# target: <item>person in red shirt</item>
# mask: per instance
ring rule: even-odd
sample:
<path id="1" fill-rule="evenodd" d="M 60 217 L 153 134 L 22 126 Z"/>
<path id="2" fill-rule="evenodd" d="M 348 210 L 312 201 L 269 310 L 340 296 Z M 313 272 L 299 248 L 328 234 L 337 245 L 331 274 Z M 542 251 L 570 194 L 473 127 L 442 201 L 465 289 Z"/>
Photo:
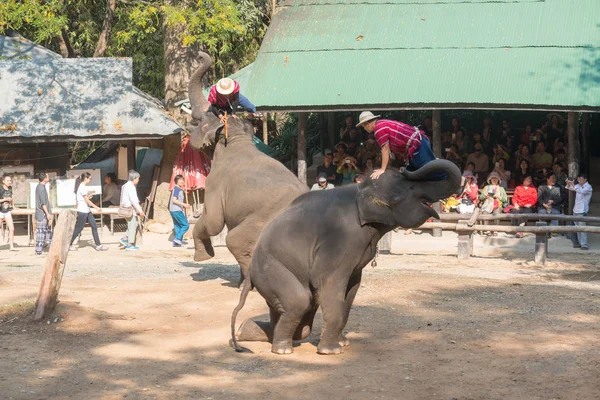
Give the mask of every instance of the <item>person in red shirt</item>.
<path id="1" fill-rule="evenodd" d="M 212 112 L 222 120 L 226 111 L 228 115 L 236 117 L 235 114 L 239 107 L 246 111 L 256 114 L 256 107 L 245 97 L 240 92 L 240 87 L 237 81 L 228 78 L 223 78 L 218 81 L 216 85 L 212 86 L 207 99 L 211 106 L 209 110 Z"/>
<path id="2" fill-rule="evenodd" d="M 371 179 L 376 179 L 385 172 L 390 160 L 390 152 L 392 152 L 400 159 L 405 161 L 408 170 L 417 170 L 429 162 L 435 160 L 435 156 L 432 151 L 430 143 L 424 133 L 417 127 L 397 121 L 384 119 L 378 119 L 381 115 L 375 115 L 369 111 L 365 111 L 360 114 L 358 126 L 362 126 L 368 133 L 374 133 L 376 139 L 382 151 L 382 161 L 381 168 L 374 171 L 371 175 Z M 443 179 L 445 175 L 438 178 Z"/>
<path id="3" fill-rule="evenodd" d="M 532 180 L 531 176 L 526 176 L 523 180 L 522 185 L 516 187 L 512 201 L 513 208 L 509 212 L 513 214 L 520 214 L 535 213 L 535 206 L 537 203 L 538 196 L 537 189 L 532 186 Z M 520 222 L 516 219 L 512 221 L 513 225 L 525 226 L 526 221 Z M 517 238 L 522 238 L 524 233 L 520 232 L 514 235 Z"/>

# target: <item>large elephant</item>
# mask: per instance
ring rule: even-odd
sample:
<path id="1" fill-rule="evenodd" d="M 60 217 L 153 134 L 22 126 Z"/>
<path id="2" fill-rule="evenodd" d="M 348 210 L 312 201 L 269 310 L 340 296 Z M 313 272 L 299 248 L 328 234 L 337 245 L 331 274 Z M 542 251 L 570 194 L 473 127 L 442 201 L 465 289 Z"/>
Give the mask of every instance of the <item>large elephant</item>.
<path id="1" fill-rule="evenodd" d="M 458 190 L 461 177 L 460 170 L 452 163 L 445 160 L 435 160 L 415 172 L 388 170 L 376 180 L 368 179 L 358 185 L 351 185 L 327 191 L 312 192 L 302 195 L 265 227 L 256 246 L 250 268 L 250 278 L 245 281 L 239 303 L 233 313 L 231 327 L 232 341 L 236 351 L 243 351 L 236 341 L 271 341 L 273 353 L 284 354 L 293 353 L 292 340 L 303 340 L 310 334 L 314 316 L 319 306 L 322 310 L 323 328 L 317 352 L 321 354 L 339 354 L 348 342 L 342 333 L 361 280 L 362 269 L 374 258 L 378 241 L 383 235 L 396 227 L 415 228 L 431 217 L 439 218 L 436 212 L 426 204 L 449 196 Z M 270 309 L 270 322 L 259 322 L 248 318 L 235 333 L 235 319 L 253 285 L 264 298 Z M 446 179 L 439 181 L 431 178 L 445 173 Z"/>
<path id="2" fill-rule="evenodd" d="M 239 263 L 241 270 L 240 284 L 247 272 L 254 247 L 262 229 L 273 217 L 300 195 L 308 191 L 307 185 L 299 181 L 295 175 L 279 162 L 259 151 L 252 141 L 254 133 L 253 128 L 248 122 L 237 118 L 228 118 L 228 135 L 226 139 L 223 124 L 212 112 L 208 112 L 209 104 L 202 92 L 202 78 L 212 62 L 206 53 L 201 53 L 202 64 L 190 79 L 189 93 L 192 110 L 192 124 L 190 136 L 190 142 L 193 148 L 212 154 L 212 169 L 206 180 L 204 211 L 195 225 L 193 232 L 196 261 L 203 261 L 215 256 L 210 237 L 219 234 L 226 225 L 229 230 L 226 239 L 227 247 Z"/>

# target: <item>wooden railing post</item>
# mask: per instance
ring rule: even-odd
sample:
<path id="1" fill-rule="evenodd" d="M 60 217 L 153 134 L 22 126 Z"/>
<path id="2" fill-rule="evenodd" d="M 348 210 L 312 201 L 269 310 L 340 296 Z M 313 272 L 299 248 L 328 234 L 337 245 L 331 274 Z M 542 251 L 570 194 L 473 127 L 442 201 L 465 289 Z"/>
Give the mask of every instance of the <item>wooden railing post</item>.
<path id="1" fill-rule="evenodd" d="M 379 254 L 389 254 L 391 253 L 392 233 L 394 231 L 391 231 L 387 233 L 379 240 L 378 247 Z"/>
<path id="2" fill-rule="evenodd" d="M 34 317 L 34 321 L 40 321 L 49 313 L 53 311 L 56 306 L 62 278 L 66 264 L 71 238 L 73 234 L 77 214 L 75 210 L 65 210 L 61 211 L 53 233 L 53 239 L 46 259 L 45 270 L 38 295 Z"/>
<path id="3" fill-rule="evenodd" d="M 545 265 L 547 257 L 548 245 L 548 238 L 546 232 L 538 232 L 536 234 L 535 253 L 534 258 L 535 264 L 541 266 Z M 538 221 L 536 223 L 536 227 L 541 226 L 547 226 L 546 222 Z"/>
<path id="4" fill-rule="evenodd" d="M 469 226 L 469 221 L 463 220 L 459 220 L 457 224 L 456 230 L 458 234 L 458 259 L 461 260 L 469 259 L 473 254 L 473 238 L 472 231 L 463 229 L 462 228 Z"/>

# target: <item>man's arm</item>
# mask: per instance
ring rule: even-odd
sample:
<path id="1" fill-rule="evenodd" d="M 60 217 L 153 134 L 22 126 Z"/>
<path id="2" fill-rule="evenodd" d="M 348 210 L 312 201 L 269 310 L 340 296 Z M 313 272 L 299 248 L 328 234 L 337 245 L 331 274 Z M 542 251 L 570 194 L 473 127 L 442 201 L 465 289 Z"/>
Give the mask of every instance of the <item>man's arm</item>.
<path id="1" fill-rule="evenodd" d="M 389 162 L 390 154 L 389 143 L 385 143 L 381 148 L 382 160 L 381 168 L 376 170 L 371 174 L 371 178 L 376 179 L 385 172 Z"/>

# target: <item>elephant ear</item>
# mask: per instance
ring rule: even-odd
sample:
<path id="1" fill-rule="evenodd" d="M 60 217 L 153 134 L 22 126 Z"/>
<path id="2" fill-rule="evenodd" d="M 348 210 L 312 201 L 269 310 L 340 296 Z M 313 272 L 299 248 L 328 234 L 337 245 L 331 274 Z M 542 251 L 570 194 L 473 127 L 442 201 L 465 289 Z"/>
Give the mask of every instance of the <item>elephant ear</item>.
<path id="1" fill-rule="evenodd" d="M 392 211 L 387 201 L 380 196 L 374 189 L 372 185 L 364 186 L 362 184 L 358 186 L 358 192 L 356 200 L 360 225 L 362 226 L 373 223 L 378 223 L 386 225 L 394 225 L 394 220 Z"/>

